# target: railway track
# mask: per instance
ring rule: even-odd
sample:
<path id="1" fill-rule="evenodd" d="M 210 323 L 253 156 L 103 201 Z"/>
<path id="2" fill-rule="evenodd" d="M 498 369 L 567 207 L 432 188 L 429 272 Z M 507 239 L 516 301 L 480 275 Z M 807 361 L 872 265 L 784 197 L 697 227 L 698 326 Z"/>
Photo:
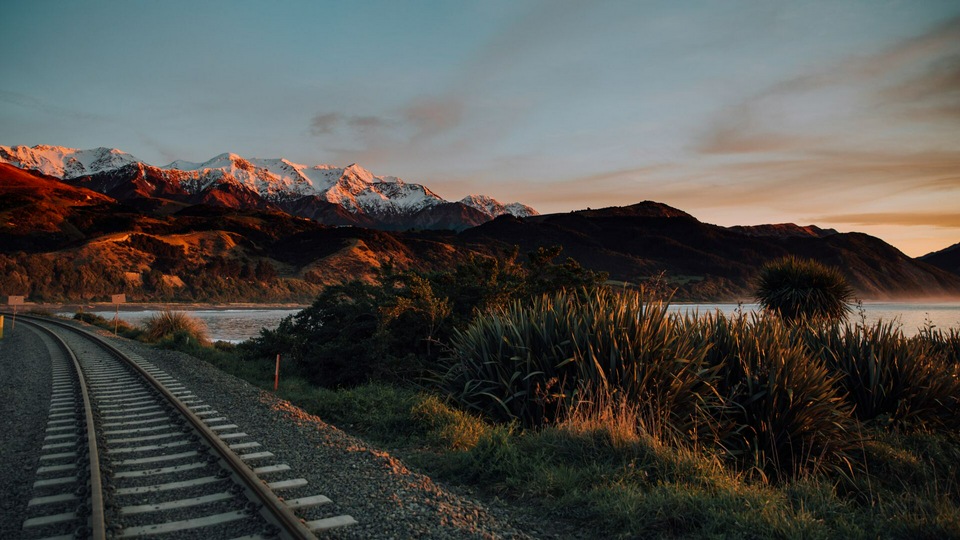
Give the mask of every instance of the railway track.
<path id="1" fill-rule="evenodd" d="M 217 411 L 161 369 L 143 359 L 129 357 L 98 336 L 60 321 L 20 316 L 19 320 L 54 340 L 60 353 L 53 357 L 53 387 L 45 437 L 23 527 L 23 538 L 110 538 L 162 536 L 174 538 L 213 540 L 221 538 L 316 538 L 315 533 L 356 523 L 352 517 L 345 515 L 324 517 L 324 505 L 331 501 L 322 495 L 310 495 L 306 479 L 296 478 L 288 465 L 277 462 L 274 455 L 248 436 L 221 411 Z"/>

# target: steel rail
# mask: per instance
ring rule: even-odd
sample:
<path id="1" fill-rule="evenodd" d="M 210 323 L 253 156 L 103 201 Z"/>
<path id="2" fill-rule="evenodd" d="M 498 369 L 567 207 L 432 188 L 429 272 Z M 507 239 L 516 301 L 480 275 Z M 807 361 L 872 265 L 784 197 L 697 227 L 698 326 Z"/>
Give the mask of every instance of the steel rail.
<path id="1" fill-rule="evenodd" d="M 183 403 L 149 373 L 106 340 L 92 333 L 62 321 L 51 319 L 26 316 L 32 319 L 55 325 L 76 333 L 94 342 L 119 360 L 133 369 L 177 409 L 180 413 L 203 438 L 229 468 L 237 481 L 262 505 L 261 515 L 280 529 L 282 536 L 296 540 L 315 540 L 316 536 L 292 511 L 206 424 Z"/>
<path id="2" fill-rule="evenodd" d="M 88 450 L 90 494 L 90 517 L 91 537 L 95 540 L 106 540 L 106 532 L 105 508 L 98 446 L 94 418 L 89 394 L 85 378 L 78 359 L 72 350 L 61 337 L 51 330 L 21 315 L 22 322 L 41 331 L 53 339 L 70 360 L 74 368 L 79 384 L 83 403 L 86 428 L 86 435 Z"/>

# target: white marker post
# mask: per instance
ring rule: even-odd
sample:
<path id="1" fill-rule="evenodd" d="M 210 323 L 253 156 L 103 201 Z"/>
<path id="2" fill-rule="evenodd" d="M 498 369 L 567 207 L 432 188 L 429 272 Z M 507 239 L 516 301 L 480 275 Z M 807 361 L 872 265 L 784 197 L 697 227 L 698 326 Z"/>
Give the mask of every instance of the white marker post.
<path id="1" fill-rule="evenodd" d="M 115 316 L 115 337 L 118 333 L 119 313 L 119 305 L 126 302 L 125 294 L 113 294 L 112 297 L 112 303 L 114 303 L 116 307 Z"/>
<path id="2" fill-rule="evenodd" d="M 12 319 L 11 330 L 15 329 L 16 316 L 17 312 L 17 307 L 24 304 L 24 296 L 8 296 L 8 300 L 7 304 L 13 307 L 14 310 Z"/>

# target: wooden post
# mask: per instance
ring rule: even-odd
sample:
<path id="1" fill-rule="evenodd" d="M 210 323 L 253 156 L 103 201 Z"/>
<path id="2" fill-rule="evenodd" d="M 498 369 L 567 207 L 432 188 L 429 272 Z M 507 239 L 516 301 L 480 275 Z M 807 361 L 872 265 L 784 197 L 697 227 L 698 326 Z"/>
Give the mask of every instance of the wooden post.
<path id="1" fill-rule="evenodd" d="M 4 316 L 2 315 L 0 315 L 0 340 L 4 339 L 3 338 L 3 334 Z"/>
<path id="2" fill-rule="evenodd" d="M 115 320 L 115 336 L 118 335 L 119 313 L 119 304 L 125 303 L 125 294 L 113 294 L 112 297 L 112 302 L 116 305 Z"/>
<path id="3" fill-rule="evenodd" d="M 278 389 L 279 376 L 280 366 L 280 355 L 278 352 L 276 359 L 275 376 L 274 391 L 276 392 Z"/>
<path id="4" fill-rule="evenodd" d="M 7 304 L 13 307 L 14 310 L 12 319 L 11 330 L 15 330 L 15 325 L 16 319 L 17 309 L 19 305 L 23 305 L 24 301 L 24 296 L 8 296 L 8 300 Z"/>

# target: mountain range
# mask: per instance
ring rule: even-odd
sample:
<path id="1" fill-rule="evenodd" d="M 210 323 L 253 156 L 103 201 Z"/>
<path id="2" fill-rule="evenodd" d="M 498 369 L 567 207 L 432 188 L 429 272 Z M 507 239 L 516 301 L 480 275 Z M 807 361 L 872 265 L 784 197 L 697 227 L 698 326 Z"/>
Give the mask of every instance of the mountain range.
<path id="1" fill-rule="evenodd" d="M 792 224 L 726 227 L 705 223 L 681 210 L 651 200 L 625 206 L 536 216 L 528 207 L 503 205 L 480 195 L 453 203 L 442 200 L 425 187 L 388 177 L 376 177 L 359 167 L 305 167 L 280 160 L 247 160 L 228 153 L 202 164 L 176 162 L 166 167 L 152 167 L 116 150 L 66 151 L 57 147 L 0 147 L 0 220 L 0 295 L 24 295 L 35 301 L 96 300 L 124 291 L 131 301 L 188 301 L 309 302 L 323 286 L 352 279 L 374 279 L 382 268 L 442 270 L 476 257 L 507 258 L 557 244 L 586 268 L 608 272 L 612 281 L 665 284 L 676 291 L 676 300 L 717 301 L 750 301 L 758 269 L 767 261 L 788 254 L 815 259 L 842 269 L 861 299 L 960 298 L 960 246 L 913 259 L 874 236 Z M 470 227 L 465 218 L 480 222 Z"/>
<path id="2" fill-rule="evenodd" d="M 186 205 L 205 204 L 230 208 L 281 211 L 330 225 L 353 225 L 385 229 L 449 229 L 460 230 L 477 225 L 504 214 L 524 217 L 538 214 L 533 208 L 519 203 L 503 204 L 488 196 L 472 195 L 455 202 L 447 201 L 423 185 L 405 182 L 395 176 L 377 176 L 357 164 L 341 167 L 326 165 L 305 166 L 282 159 L 249 159 L 227 152 L 199 164 L 178 160 L 161 167 L 150 165 L 121 150 L 106 148 L 83 150 L 54 146 L 32 146 L 0 146 L 0 161 L 24 169 L 36 171 L 79 187 L 84 187 L 122 201 L 147 202 L 153 210 L 175 211 Z"/>

